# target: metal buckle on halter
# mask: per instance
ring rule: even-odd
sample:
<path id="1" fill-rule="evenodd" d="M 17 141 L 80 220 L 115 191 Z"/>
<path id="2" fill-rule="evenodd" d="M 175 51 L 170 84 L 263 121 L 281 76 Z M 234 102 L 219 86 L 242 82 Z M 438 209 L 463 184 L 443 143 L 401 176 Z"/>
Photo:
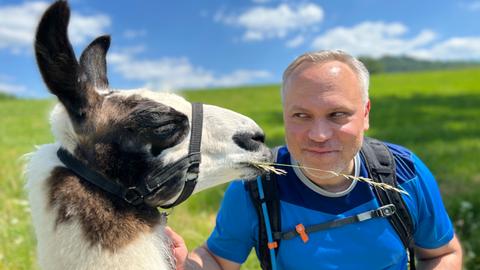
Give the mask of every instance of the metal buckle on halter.
<path id="1" fill-rule="evenodd" d="M 123 195 L 123 199 L 127 202 L 135 206 L 141 204 L 143 201 L 143 197 L 141 193 L 137 188 L 138 187 L 130 187 L 126 189 Z"/>
<path id="2" fill-rule="evenodd" d="M 396 212 L 396 208 L 395 205 L 391 204 L 390 204 L 383 206 L 379 208 L 376 210 L 376 214 L 381 217 L 387 217 L 392 215 Z"/>

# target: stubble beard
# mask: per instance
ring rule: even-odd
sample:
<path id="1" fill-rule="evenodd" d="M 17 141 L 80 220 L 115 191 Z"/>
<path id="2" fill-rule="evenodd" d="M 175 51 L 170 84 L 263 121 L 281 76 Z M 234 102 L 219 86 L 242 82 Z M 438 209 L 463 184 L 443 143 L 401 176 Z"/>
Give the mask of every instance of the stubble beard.
<path id="1" fill-rule="evenodd" d="M 337 177 L 341 175 L 349 175 L 353 173 L 349 167 L 352 163 L 352 170 L 354 166 L 353 166 L 355 155 L 359 152 L 361 145 L 357 146 L 357 145 L 351 149 L 353 154 L 352 157 L 346 160 L 340 159 L 328 168 L 317 168 L 308 164 L 307 162 L 304 162 L 304 159 L 297 160 L 298 164 L 303 167 L 301 169 L 305 175 L 309 178 L 313 178 L 317 180 L 324 180 L 333 178 Z"/>

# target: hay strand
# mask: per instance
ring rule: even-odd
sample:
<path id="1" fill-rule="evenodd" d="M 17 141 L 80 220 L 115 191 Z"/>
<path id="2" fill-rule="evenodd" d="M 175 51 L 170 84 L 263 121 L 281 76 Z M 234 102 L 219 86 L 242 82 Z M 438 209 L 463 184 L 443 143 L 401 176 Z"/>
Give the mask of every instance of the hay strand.
<path id="1" fill-rule="evenodd" d="M 291 167 L 302 168 L 308 170 L 318 171 L 322 172 L 329 173 L 335 176 L 342 176 L 350 180 L 355 180 L 360 181 L 379 188 L 383 190 L 390 190 L 404 194 L 408 196 L 410 195 L 404 190 L 398 188 L 385 183 L 381 183 L 377 182 L 372 179 L 363 177 L 348 175 L 326 170 L 319 169 L 302 166 L 287 164 L 276 163 L 258 162 L 252 162 L 253 165 L 267 172 L 271 172 L 280 175 L 285 175 L 287 172 L 284 170 L 276 168 L 275 166 Z"/>

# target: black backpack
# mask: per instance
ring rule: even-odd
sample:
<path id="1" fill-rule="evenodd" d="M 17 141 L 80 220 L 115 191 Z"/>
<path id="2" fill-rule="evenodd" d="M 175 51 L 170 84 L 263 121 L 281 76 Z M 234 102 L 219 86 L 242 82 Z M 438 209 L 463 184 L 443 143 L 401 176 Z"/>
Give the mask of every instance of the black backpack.
<path id="1" fill-rule="evenodd" d="M 275 175 L 268 173 L 257 179 L 257 181 L 251 180 L 246 182 L 247 189 L 249 192 L 259 218 L 259 240 L 257 252 L 262 269 L 267 270 L 271 270 L 275 268 L 275 260 L 281 240 L 290 239 L 299 236 L 305 241 L 304 237 L 308 238 L 307 233 L 336 227 L 355 222 L 361 221 L 363 217 L 355 216 L 345 218 L 325 223 L 304 227 L 300 223 L 295 230 L 287 232 L 281 232 L 280 202 L 278 195 L 276 178 Z M 408 253 L 408 269 L 415 270 L 415 265 L 413 243 L 413 222 L 403 199 L 400 193 L 389 190 L 384 190 L 378 187 L 374 186 L 374 190 L 381 205 L 379 209 L 370 211 L 371 218 L 382 217 L 387 217 L 401 239 L 404 246 Z M 397 184 L 395 170 L 395 163 L 393 155 L 384 143 L 376 139 L 365 137 L 360 153 L 366 162 L 366 166 L 372 179 L 377 182 L 385 183 L 395 187 Z"/>

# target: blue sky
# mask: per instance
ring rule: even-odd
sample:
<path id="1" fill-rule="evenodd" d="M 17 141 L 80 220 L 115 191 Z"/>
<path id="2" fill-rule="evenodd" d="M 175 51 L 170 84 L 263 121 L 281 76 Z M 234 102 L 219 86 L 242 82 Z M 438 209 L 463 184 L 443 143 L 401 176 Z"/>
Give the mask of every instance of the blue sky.
<path id="1" fill-rule="evenodd" d="M 272 0 L 228 1 L 213 0 L 209 1 L 164 0 L 116 1 L 71 0 L 72 16 L 69 30 L 71 40 L 78 56 L 91 40 L 100 34 L 111 34 L 112 42 L 108 57 L 108 73 L 111 87 L 123 89 L 145 87 L 158 91 L 260 84 L 280 82 L 283 69 L 296 57 L 306 51 L 325 49 L 342 49 L 357 56 L 407 55 L 424 59 L 453 60 L 480 60 L 480 0 L 424 0 L 357 0 L 304 1 Z M 49 96 L 36 67 L 32 46 L 35 29 L 38 19 L 51 1 L 22 1 L 0 0 L 0 90 L 23 97 L 45 98 Z"/>

